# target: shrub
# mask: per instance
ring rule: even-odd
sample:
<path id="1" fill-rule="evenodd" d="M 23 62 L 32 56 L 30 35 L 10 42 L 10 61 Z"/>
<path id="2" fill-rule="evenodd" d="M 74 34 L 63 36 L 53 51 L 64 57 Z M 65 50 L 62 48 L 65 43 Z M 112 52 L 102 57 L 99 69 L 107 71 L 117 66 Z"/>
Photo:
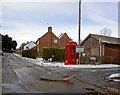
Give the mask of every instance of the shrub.
<path id="1" fill-rule="evenodd" d="M 44 60 L 45 59 L 48 60 L 49 58 L 53 58 L 53 61 L 63 61 L 64 57 L 64 49 L 58 48 L 43 48 L 42 56 Z"/>

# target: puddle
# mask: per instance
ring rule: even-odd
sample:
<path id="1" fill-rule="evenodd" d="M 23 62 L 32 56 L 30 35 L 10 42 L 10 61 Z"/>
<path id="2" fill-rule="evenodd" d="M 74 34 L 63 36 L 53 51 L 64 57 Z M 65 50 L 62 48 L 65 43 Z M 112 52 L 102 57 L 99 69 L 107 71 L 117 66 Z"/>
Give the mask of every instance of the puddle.
<path id="1" fill-rule="evenodd" d="M 6 83 L 2 84 L 2 87 L 6 88 L 15 89 L 21 88 L 20 87 L 20 86 L 16 84 L 13 84 Z"/>
<path id="2" fill-rule="evenodd" d="M 86 90 L 90 91 L 94 91 L 96 89 L 92 88 L 83 88 Z"/>
<path id="3" fill-rule="evenodd" d="M 26 92 L 22 89 L 21 88 L 18 84 L 12 84 L 8 83 L 4 83 L 2 84 L 1 84 L 3 89 L 6 88 L 10 90 L 10 91 L 17 92 L 21 92 L 19 93 L 24 92 L 22 93 Z"/>
<path id="4" fill-rule="evenodd" d="M 29 67 L 33 67 L 30 65 L 26 66 Z"/>
<path id="5" fill-rule="evenodd" d="M 74 84 L 68 80 L 57 80 L 44 78 L 40 78 L 41 81 L 50 82 L 62 82 L 68 85 L 70 84 Z"/>
<path id="6" fill-rule="evenodd" d="M 101 95 L 101 93 L 96 91 L 91 91 L 93 92 L 88 92 L 85 94 L 92 95 Z"/>
<path id="7" fill-rule="evenodd" d="M 40 78 L 41 81 L 54 82 L 65 82 L 69 80 L 60 80 L 50 79 L 44 78 Z"/>
<path id="8" fill-rule="evenodd" d="M 101 93 L 97 91 L 96 92 L 94 88 L 83 88 L 88 91 L 90 91 L 85 94 L 92 95 L 101 95 Z"/>

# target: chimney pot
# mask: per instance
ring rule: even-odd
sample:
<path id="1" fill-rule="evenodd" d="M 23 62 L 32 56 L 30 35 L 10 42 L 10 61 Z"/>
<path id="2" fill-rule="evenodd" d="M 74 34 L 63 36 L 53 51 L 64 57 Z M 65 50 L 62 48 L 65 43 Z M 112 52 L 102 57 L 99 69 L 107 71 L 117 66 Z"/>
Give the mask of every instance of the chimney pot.
<path id="1" fill-rule="evenodd" d="M 48 28 L 48 32 L 52 32 L 52 27 L 50 25 Z"/>

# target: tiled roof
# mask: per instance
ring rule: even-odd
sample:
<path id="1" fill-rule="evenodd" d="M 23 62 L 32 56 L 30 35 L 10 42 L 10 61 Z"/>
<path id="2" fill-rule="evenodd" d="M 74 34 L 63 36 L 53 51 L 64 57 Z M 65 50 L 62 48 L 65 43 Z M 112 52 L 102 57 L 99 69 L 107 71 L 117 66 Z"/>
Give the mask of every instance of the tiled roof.
<path id="1" fill-rule="evenodd" d="M 82 44 L 90 37 L 92 37 L 99 41 L 101 41 L 103 43 L 118 44 L 120 44 L 120 38 L 118 38 L 107 36 L 94 34 L 90 34 L 82 41 L 81 45 Z"/>
<path id="2" fill-rule="evenodd" d="M 114 43 L 112 42 L 116 43 L 120 43 L 119 40 L 120 42 L 120 38 L 111 37 L 102 35 L 91 34 L 91 36 L 95 38 L 95 39 L 99 41 L 100 39 L 104 42 L 109 42 Z"/>
<path id="3" fill-rule="evenodd" d="M 64 34 L 65 33 L 61 33 L 59 37 L 58 36 L 59 40 Z"/>

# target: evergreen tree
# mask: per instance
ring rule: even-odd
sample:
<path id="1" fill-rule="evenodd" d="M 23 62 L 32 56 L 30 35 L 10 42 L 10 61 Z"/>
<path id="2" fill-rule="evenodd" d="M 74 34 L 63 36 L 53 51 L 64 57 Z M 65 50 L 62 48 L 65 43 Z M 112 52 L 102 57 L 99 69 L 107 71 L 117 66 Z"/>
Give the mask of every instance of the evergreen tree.
<path id="1" fill-rule="evenodd" d="M 17 43 L 14 39 L 13 41 L 11 36 L 10 38 L 6 33 L 5 37 L 3 34 L 2 37 L 2 50 L 5 52 L 11 52 L 12 50 L 16 50 L 17 44 Z"/>

